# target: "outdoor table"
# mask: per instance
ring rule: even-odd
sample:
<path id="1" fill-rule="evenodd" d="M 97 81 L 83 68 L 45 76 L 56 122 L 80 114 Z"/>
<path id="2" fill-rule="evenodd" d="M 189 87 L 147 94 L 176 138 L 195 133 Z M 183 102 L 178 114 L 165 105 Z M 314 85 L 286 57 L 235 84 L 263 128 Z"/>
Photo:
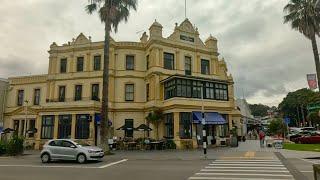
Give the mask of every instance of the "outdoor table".
<path id="1" fill-rule="evenodd" d="M 160 142 L 158 141 L 154 141 L 156 142 L 150 142 L 151 145 L 151 149 L 155 148 L 153 149 L 157 150 L 159 149 Z"/>
<path id="2" fill-rule="evenodd" d="M 138 143 L 134 142 L 128 142 L 128 149 L 131 149 L 132 150 L 136 148 L 136 144 Z"/>

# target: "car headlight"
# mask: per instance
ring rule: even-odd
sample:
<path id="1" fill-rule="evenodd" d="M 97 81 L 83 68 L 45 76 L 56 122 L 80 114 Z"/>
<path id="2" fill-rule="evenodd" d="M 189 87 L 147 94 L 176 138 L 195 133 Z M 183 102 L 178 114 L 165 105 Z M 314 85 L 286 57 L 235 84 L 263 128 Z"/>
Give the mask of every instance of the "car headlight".
<path id="1" fill-rule="evenodd" d="M 88 150 L 88 153 L 94 153 L 94 151 L 92 150 Z"/>

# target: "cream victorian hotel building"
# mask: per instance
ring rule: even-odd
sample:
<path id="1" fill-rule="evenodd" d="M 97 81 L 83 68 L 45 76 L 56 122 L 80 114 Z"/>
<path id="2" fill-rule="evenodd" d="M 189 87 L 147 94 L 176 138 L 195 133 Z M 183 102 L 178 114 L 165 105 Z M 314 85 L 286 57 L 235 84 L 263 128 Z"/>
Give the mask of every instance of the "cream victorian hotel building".
<path id="1" fill-rule="evenodd" d="M 227 74 L 226 62 L 222 59 L 218 59 L 217 39 L 211 36 L 204 42 L 199 38 L 198 30 L 186 19 L 180 25 L 176 24 L 174 31 L 168 38 L 162 36 L 162 25 L 155 21 L 149 29 L 149 37 L 145 32 L 139 42 L 117 42 L 112 39 L 110 43 L 109 112 L 109 117 L 112 124 L 112 132 L 115 137 L 143 137 L 143 132 L 128 130 L 115 130 L 121 126 L 136 127 L 143 123 L 147 124 L 145 118 L 149 112 L 159 107 L 164 113 L 164 118 L 159 128 L 159 137 L 173 139 L 181 149 L 184 142 L 190 142 L 195 148 L 200 143 L 202 134 L 201 117 L 201 110 L 203 104 L 205 112 L 209 137 L 216 140 L 218 145 L 220 138 L 226 137 L 233 126 L 241 127 L 240 122 L 240 113 L 235 106 L 233 80 L 232 76 Z M 48 139 L 57 138 L 64 138 L 83 139 L 94 145 L 99 139 L 99 131 L 102 88 L 103 47 L 105 42 L 93 42 L 82 33 L 75 39 L 59 47 L 55 42 L 50 46 L 48 74 L 9 78 L 9 87 L 4 117 L 4 127 L 14 129 L 16 133 L 23 135 L 28 131 L 26 140 L 38 150 Z M 155 138 L 156 134 L 155 128 L 150 124 L 151 129 L 150 136 Z M 203 101 L 200 93 L 203 92 Z"/>

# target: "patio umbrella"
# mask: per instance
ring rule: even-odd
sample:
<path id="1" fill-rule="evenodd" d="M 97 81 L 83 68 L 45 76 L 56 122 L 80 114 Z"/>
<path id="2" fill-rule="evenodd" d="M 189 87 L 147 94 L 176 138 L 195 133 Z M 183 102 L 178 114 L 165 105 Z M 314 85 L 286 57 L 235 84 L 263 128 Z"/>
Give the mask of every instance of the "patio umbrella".
<path id="1" fill-rule="evenodd" d="M 142 124 L 137 127 L 133 129 L 136 131 L 143 131 L 144 133 L 144 139 L 145 137 L 145 132 L 148 131 L 152 131 L 152 129 L 148 126 L 144 124 Z"/>
<path id="2" fill-rule="evenodd" d="M 132 130 L 133 128 L 132 127 L 128 127 L 125 125 L 124 125 L 120 127 L 115 130 Z"/>
<path id="3" fill-rule="evenodd" d="M 27 133 L 37 133 L 37 128 L 32 128 L 28 130 L 27 129 Z"/>
<path id="4" fill-rule="evenodd" d="M 146 125 L 144 124 L 139 125 L 138 127 L 134 128 L 134 130 L 139 131 L 152 131 L 152 129 Z"/>
<path id="5" fill-rule="evenodd" d="M 3 133 L 6 134 L 14 131 L 14 129 L 8 128 L 7 128 L 3 130 Z"/>

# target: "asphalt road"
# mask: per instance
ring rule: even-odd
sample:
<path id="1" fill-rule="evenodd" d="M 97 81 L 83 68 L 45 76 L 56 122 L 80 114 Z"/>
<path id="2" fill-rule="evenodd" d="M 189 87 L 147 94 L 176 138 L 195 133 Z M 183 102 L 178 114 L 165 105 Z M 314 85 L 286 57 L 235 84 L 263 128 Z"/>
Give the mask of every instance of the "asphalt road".
<path id="1" fill-rule="evenodd" d="M 296 157 L 292 152 L 288 158 L 284 156 L 282 158 L 276 155 L 273 150 L 267 149 L 255 149 L 248 144 L 244 144 L 237 148 L 209 149 L 207 159 L 204 158 L 201 150 L 187 151 L 118 151 L 115 155 L 107 156 L 101 162 L 92 162 L 81 165 L 74 162 L 55 162 L 47 164 L 42 164 L 39 156 L 39 152 L 33 152 L 32 154 L 19 157 L 0 157 L 0 180 L 61 180 L 65 179 L 84 180 L 106 180 L 125 180 L 129 179 L 150 180 L 159 180 L 216 179 L 232 180 L 283 179 L 312 180 L 312 164 L 317 162 L 304 159 L 300 157 Z"/>

